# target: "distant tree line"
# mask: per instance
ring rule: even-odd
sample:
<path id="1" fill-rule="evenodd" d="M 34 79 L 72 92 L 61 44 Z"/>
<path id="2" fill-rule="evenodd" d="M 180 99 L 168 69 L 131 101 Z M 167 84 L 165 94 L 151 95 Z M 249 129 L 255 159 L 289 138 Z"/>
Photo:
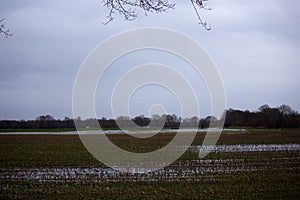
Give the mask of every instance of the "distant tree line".
<path id="1" fill-rule="evenodd" d="M 289 106 L 284 104 L 276 108 L 272 108 L 267 105 L 260 106 L 257 112 L 243 111 L 230 109 L 226 111 L 225 127 L 250 127 L 273 128 L 296 128 L 300 127 L 300 114 Z"/>
<path id="2" fill-rule="evenodd" d="M 121 116 L 116 119 L 108 119 L 104 118 L 98 119 L 88 119 L 82 120 L 80 117 L 73 119 L 66 117 L 62 120 L 56 119 L 50 115 L 43 115 L 38 117 L 34 120 L 0 120 L 0 129 L 75 129 L 75 121 L 80 127 L 95 128 L 95 122 L 98 122 L 103 129 L 117 129 L 119 128 L 118 124 L 128 128 L 132 127 L 133 122 L 137 125 L 143 127 L 160 127 L 169 128 L 190 127 L 209 128 L 210 123 L 217 124 L 220 120 L 213 116 L 208 116 L 205 118 L 200 119 L 196 116 L 189 118 L 182 118 L 175 115 L 166 114 L 162 115 L 152 115 L 151 118 L 140 115 L 133 118 L 126 116 Z M 226 116 L 224 126 L 226 128 L 240 128 L 244 127 L 253 128 L 300 128 L 300 114 L 287 105 L 283 105 L 274 108 L 264 105 L 259 107 L 258 111 L 251 112 L 247 110 L 245 111 L 230 109 L 225 111 L 223 117 Z"/>

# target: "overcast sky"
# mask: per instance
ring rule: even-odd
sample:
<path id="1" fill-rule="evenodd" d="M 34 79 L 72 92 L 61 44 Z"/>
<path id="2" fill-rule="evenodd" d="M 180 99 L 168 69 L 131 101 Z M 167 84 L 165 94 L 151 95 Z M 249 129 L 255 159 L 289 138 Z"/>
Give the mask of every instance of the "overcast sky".
<path id="1" fill-rule="evenodd" d="M 300 51 L 300 1 L 265 0 L 261 1 L 239 0 L 210 0 L 209 5 L 214 9 L 210 11 L 202 11 L 202 17 L 212 25 L 212 31 L 207 31 L 197 24 L 197 20 L 190 1 L 177 1 L 176 8 L 165 13 L 144 15 L 140 13 L 139 17 L 134 21 L 129 22 L 117 15 L 115 20 L 107 25 L 103 25 L 108 11 L 102 4 L 102 0 L 61 0 L 57 1 L 49 0 L 10 0 L 0 2 L 0 18 L 6 17 L 6 24 L 13 34 L 11 38 L 0 37 L 1 52 L 0 57 L 0 119 L 33 119 L 40 115 L 50 114 L 57 118 L 72 117 L 72 90 L 77 71 L 85 58 L 94 47 L 109 37 L 124 31 L 140 27 L 159 27 L 173 29 L 183 33 L 192 38 L 205 48 L 211 58 L 215 63 L 223 79 L 227 98 L 227 108 L 231 108 L 254 111 L 263 104 L 268 104 L 273 107 L 288 103 L 293 109 L 300 111 L 300 63 L 299 59 Z M 110 105 L 108 96 L 114 81 L 131 66 L 154 61 L 170 65 L 182 70 L 194 85 L 198 96 L 201 100 L 202 117 L 209 114 L 209 98 L 204 83 L 184 68 L 188 65 L 171 55 L 150 51 L 126 57 L 115 62 L 106 76 L 107 82 L 99 85 L 99 91 L 96 96 L 97 117 L 111 117 Z M 161 88 L 153 86 L 148 86 L 135 93 L 130 104 L 132 115 L 142 114 L 146 115 L 150 106 L 156 103 L 165 104 L 165 108 L 168 113 L 178 113 L 178 106 L 173 96 Z"/>

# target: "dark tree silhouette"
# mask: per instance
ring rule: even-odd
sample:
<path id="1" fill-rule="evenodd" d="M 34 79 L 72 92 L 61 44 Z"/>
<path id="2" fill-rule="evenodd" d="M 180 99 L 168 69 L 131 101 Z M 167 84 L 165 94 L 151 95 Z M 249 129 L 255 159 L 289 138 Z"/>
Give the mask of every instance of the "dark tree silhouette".
<path id="1" fill-rule="evenodd" d="M 53 116 L 49 115 L 40 115 L 42 116 L 38 116 L 36 119 L 36 121 L 51 121 L 55 120 Z"/>
<path id="2" fill-rule="evenodd" d="M 261 106 L 258 108 L 259 111 L 263 113 L 264 112 L 266 112 L 270 109 L 272 109 L 268 106 L 270 105 L 265 104 Z"/>
<path id="3" fill-rule="evenodd" d="M 133 128 L 134 124 L 141 127 L 149 126 L 154 128 L 161 127 L 175 129 L 182 127 L 193 128 L 198 125 L 201 128 L 205 128 L 217 126 L 221 121 L 217 118 L 213 116 L 208 116 L 205 118 L 200 119 L 196 116 L 184 119 L 173 114 L 167 114 L 159 115 L 155 114 L 150 118 L 141 115 L 131 118 L 128 116 L 121 116 L 116 119 L 108 119 L 104 118 L 98 119 L 93 118 L 87 119 L 82 119 L 79 117 L 72 119 L 65 116 L 64 120 L 56 119 L 50 115 L 42 115 L 33 120 L 0 120 L 0 129 L 58 129 L 75 129 L 75 123 L 81 127 L 90 128 L 94 129 L 99 127 L 97 123 L 98 121 L 102 129 L 120 129 L 119 124 L 123 127 Z M 240 110 L 230 109 L 226 110 L 226 115 L 224 127 L 233 128 L 300 128 L 300 114 L 289 106 L 284 104 L 278 107 L 272 107 L 265 105 L 259 107 L 259 111 L 252 112 L 248 110 L 244 111 Z M 225 114 L 221 117 L 224 118 Z"/>
<path id="4" fill-rule="evenodd" d="M 293 111 L 291 107 L 287 105 L 283 104 L 282 105 L 278 107 L 278 109 L 282 117 L 283 116 L 284 117 L 288 115 L 293 114 L 296 112 L 294 111 Z"/>
<path id="5" fill-rule="evenodd" d="M 103 0 L 104 6 L 108 8 L 109 10 L 108 17 L 107 15 L 108 20 L 105 24 L 109 23 L 110 22 L 114 19 L 114 15 L 117 13 L 124 16 L 125 20 L 135 20 L 137 17 L 136 9 L 140 9 L 144 11 L 145 15 L 152 12 L 156 13 L 160 13 L 165 12 L 170 9 L 174 9 L 175 7 L 175 3 L 172 3 L 168 0 Z M 208 22 L 203 21 L 200 15 L 200 10 L 203 9 L 209 10 L 212 8 L 207 7 L 205 3 L 205 2 L 209 0 L 190 0 L 195 12 L 198 19 L 198 23 L 203 26 L 206 30 L 210 30 L 211 26 L 206 23 Z"/>
<path id="6" fill-rule="evenodd" d="M 6 26 L 5 21 L 4 23 L 5 19 L 6 18 L 2 18 L 1 20 L 0 18 L 0 35 L 3 34 L 7 39 L 8 37 L 13 35 L 14 34 L 10 33 L 10 31 Z"/>

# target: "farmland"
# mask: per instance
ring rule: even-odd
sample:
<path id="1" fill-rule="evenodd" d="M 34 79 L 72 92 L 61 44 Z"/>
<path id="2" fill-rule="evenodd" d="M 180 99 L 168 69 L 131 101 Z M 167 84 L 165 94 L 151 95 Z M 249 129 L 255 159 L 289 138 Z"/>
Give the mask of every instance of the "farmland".
<path id="1" fill-rule="evenodd" d="M 107 167 L 91 156 L 79 139 L 78 135 L 65 134 L 59 135 L 43 134 L 0 134 L 1 172 L 1 199 L 83 199 L 113 199 L 117 198 L 124 199 L 166 199 L 191 198 L 214 199 L 218 198 L 227 199 L 260 199 L 264 198 L 287 199 L 300 199 L 300 130 L 285 129 L 287 130 L 251 130 L 239 132 L 225 131 L 222 135 L 213 151 L 203 159 L 198 158 L 199 147 L 202 143 L 205 133 L 199 132 L 196 137 L 190 149 L 175 162 L 161 170 L 143 174 L 135 173 L 122 173 Z M 175 133 L 161 133 L 151 138 L 143 139 L 130 137 L 124 134 L 110 134 L 109 139 L 122 148 L 134 152 L 149 152 L 163 147 L 174 137 Z"/>

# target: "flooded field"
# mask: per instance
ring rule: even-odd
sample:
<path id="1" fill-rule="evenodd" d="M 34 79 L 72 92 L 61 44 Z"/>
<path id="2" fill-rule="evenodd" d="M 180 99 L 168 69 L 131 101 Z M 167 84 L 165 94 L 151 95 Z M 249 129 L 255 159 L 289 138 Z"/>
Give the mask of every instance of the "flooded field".
<path id="1" fill-rule="evenodd" d="M 203 134 L 196 137 L 195 142 L 183 156 L 171 165 L 161 170 L 145 173 L 123 173 L 103 165 L 93 158 L 85 149 L 80 142 L 78 136 L 54 135 L 50 136 L 40 135 L 1 135 L 1 164 L 0 168 L 1 178 L 1 199 L 52 199 L 63 199 L 67 198 L 80 199 L 114 199 L 118 198 L 129 199 L 151 198 L 160 199 L 196 198 L 213 199 L 219 198 L 226 199 L 257 199 L 261 198 L 290 199 L 297 199 L 300 194 L 300 145 L 298 132 L 287 133 L 283 132 L 224 134 L 220 139 L 220 143 L 215 146 L 201 146 Z M 154 142 L 163 141 L 172 138 L 171 134 L 159 136 L 157 140 L 149 140 L 145 145 L 153 146 Z M 128 147 L 131 142 L 127 141 L 126 136 L 111 137 L 116 142 Z M 197 158 L 199 151 L 212 151 L 208 156 L 203 159 Z"/>
<path id="2" fill-rule="evenodd" d="M 108 182 L 127 181 L 132 182 L 149 181 L 154 182 L 159 181 L 176 182 L 184 179 L 186 181 L 202 179 L 196 175 L 233 174 L 245 172 L 263 171 L 272 168 L 272 171 L 293 170 L 300 170 L 299 161 L 300 161 L 300 157 L 296 158 L 291 158 L 285 157 L 283 158 L 273 158 L 261 160 L 259 162 L 255 162 L 255 160 L 235 159 L 198 160 L 191 160 L 183 162 L 178 162 L 170 166 L 163 170 L 145 173 L 122 173 L 109 167 L 74 167 L 52 168 L 8 168 L 0 169 L 2 181 L 7 180 L 14 181 L 36 181 L 45 183 L 46 182 L 64 182 L 87 181 L 91 181 L 94 183 Z"/>
<path id="3" fill-rule="evenodd" d="M 42 132 L 32 132 L 28 131 L 16 132 L 0 132 L 0 135 L 6 135 L 4 134 L 15 135 L 23 134 L 28 135 L 68 135 L 87 134 L 124 134 L 124 131 L 120 130 L 105 130 L 101 131 L 95 130 L 90 130 L 86 131 L 78 131 L 80 132 L 75 131 L 57 132 L 46 132 L 48 131 Z M 185 128 L 181 129 L 162 129 L 158 132 L 163 133 L 177 133 L 192 132 L 201 132 L 203 133 L 211 131 L 220 130 L 218 129 L 190 129 Z M 132 134 L 141 134 L 146 133 L 144 134 L 151 133 L 156 133 L 159 131 L 155 130 L 146 128 L 142 128 L 138 130 L 125 130 L 125 132 L 128 132 Z M 224 131 L 229 131 L 233 133 L 238 133 L 246 131 L 245 129 L 224 129 Z"/>
<path id="4" fill-rule="evenodd" d="M 252 145 L 225 145 L 207 146 L 203 146 L 201 145 L 197 146 L 193 146 L 189 149 L 195 152 L 212 152 L 216 153 L 227 152 L 255 152 L 274 151 L 300 151 L 300 144 L 254 144 Z"/>
<path id="5" fill-rule="evenodd" d="M 0 169 L 2 180 L 34 180 L 43 182 L 52 181 L 62 182 L 63 181 L 86 180 L 92 180 L 95 182 L 117 181 L 121 178 L 127 177 L 126 180 L 135 181 L 157 181 L 162 179 L 163 176 L 164 181 L 176 181 L 182 178 L 189 179 L 189 178 L 194 179 L 194 176 L 200 174 L 213 174 L 217 173 L 222 174 L 231 174 L 239 172 L 245 172 L 263 170 L 270 168 L 273 170 L 290 170 L 288 169 L 300 170 L 300 157 L 283 157 L 279 158 L 273 157 L 269 157 L 271 158 L 258 160 L 254 159 L 215 159 L 193 160 L 179 161 L 170 166 L 165 169 L 143 174 L 139 173 L 125 174 L 111 168 L 105 167 L 79 167 L 35 168 L 8 168 Z M 254 152 L 270 152 L 289 153 L 300 153 L 300 144 L 286 144 L 282 145 L 278 144 L 272 144 L 270 145 L 222 145 L 202 147 L 202 150 L 210 150 L 215 153 L 241 152 L 245 153 Z M 200 146 L 191 146 L 190 151 L 199 152 Z"/>

